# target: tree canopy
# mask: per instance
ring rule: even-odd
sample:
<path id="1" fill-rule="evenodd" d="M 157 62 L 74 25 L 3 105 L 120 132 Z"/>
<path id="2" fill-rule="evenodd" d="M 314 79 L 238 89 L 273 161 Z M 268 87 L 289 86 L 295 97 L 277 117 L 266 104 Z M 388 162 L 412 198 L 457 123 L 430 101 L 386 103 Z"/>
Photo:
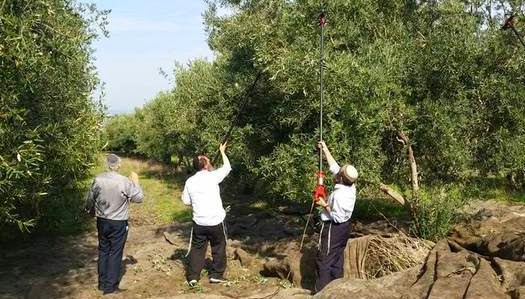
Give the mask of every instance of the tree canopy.
<path id="1" fill-rule="evenodd" d="M 215 61 L 194 61 L 175 70 L 175 84 L 171 91 L 159 95 L 138 113 L 143 127 L 137 131 L 137 150 L 156 159 L 170 160 L 173 155 L 181 163 L 198 152 L 212 153 L 241 107 L 247 103 L 236 123 L 232 138 L 232 155 L 242 182 L 266 192 L 272 197 L 301 201 L 309 201 L 316 165 L 315 143 L 319 133 L 319 85 L 320 65 L 318 16 L 323 9 L 327 14 L 325 57 L 325 140 L 341 163 L 353 162 L 360 172 L 361 181 L 375 186 L 380 182 L 408 185 L 411 175 L 405 148 L 410 145 L 418 165 L 417 180 L 429 186 L 465 179 L 478 174 L 504 175 L 523 171 L 525 164 L 525 114 L 523 65 L 523 50 L 512 32 L 499 30 L 507 12 L 521 15 L 523 6 L 521 1 L 337 1 L 317 1 L 253 0 L 249 1 L 210 1 L 205 17 L 210 46 L 216 55 Z M 217 14 L 219 6 L 228 7 L 229 15 Z"/>

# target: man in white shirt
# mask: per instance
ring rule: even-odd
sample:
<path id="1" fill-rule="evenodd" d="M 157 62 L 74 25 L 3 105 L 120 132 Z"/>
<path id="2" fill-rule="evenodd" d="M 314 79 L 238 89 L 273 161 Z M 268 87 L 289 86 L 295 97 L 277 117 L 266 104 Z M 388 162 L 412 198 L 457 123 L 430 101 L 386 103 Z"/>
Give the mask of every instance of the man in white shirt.
<path id="1" fill-rule="evenodd" d="M 208 158 L 202 155 L 194 158 L 193 165 L 197 172 L 186 181 L 182 194 L 182 199 L 185 205 L 191 205 L 192 209 L 193 219 L 189 268 L 187 275 L 188 284 L 193 287 L 196 286 L 200 278 L 200 273 L 204 266 L 207 246 L 209 241 L 212 249 L 212 264 L 209 273 L 209 278 L 211 283 L 218 283 L 227 281 L 223 277 L 226 267 L 226 233 L 223 221 L 226 214 L 222 204 L 219 185 L 231 171 L 231 168 L 229 160 L 225 153 L 226 147 L 226 143 L 220 145 L 219 149 L 223 160 L 223 166 L 214 170 Z"/>
<path id="2" fill-rule="evenodd" d="M 349 238 L 350 228 L 350 219 L 354 208 L 356 197 L 356 191 L 355 182 L 358 176 L 358 173 L 354 166 L 348 164 L 340 167 L 331 154 L 325 143 L 321 141 L 319 146 L 323 151 L 335 181 L 334 191 L 330 194 L 327 201 L 320 199 L 315 202 L 324 208 L 321 213 L 321 221 L 323 222 L 320 235 L 319 249 L 316 259 L 316 274 L 315 291 L 318 292 L 334 279 L 342 278 L 344 273 L 344 251 Z"/>

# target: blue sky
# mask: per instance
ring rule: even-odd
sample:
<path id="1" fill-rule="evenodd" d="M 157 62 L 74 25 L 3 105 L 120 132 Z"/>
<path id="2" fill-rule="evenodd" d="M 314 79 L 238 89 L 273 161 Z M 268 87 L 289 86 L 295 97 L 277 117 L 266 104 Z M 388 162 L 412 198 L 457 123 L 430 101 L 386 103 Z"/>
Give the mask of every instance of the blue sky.
<path id="1" fill-rule="evenodd" d="M 170 88 L 170 84 L 174 62 L 186 63 L 191 60 L 199 58 L 213 59 L 213 55 L 207 44 L 204 29 L 202 14 L 207 7 L 203 0 L 150 0 L 81 0 L 84 2 L 95 3 L 99 9 L 111 9 L 108 28 L 110 32 L 109 38 L 102 37 L 94 43 L 96 64 L 100 78 L 105 82 L 105 103 L 108 107 L 109 114 L 132 112 L 135 107 L 142 106 L 146 101 L 150 100 L 160 91 Z M 171 78 L 165 78 L 159 72 L 160 67 L 168 73 Z"/>

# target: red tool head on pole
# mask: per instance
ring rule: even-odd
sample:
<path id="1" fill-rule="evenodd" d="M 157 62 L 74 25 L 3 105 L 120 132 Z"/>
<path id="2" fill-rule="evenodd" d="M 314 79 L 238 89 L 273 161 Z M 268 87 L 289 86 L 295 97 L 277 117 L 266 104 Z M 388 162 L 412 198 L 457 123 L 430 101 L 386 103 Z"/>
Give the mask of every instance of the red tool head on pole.
<path id="1" fill-rule="evenodd" d="M 326 188 L 324 184 L 324 179 L 325 175 L 324 172 L 320 171 L 317 174 L 318 179 L 318 183 L 313 192 L 313 198 L 314 202 L 316 202 L 322 199 L 322 200 L 326 200 L 327 196 L 327 192 Z"/>

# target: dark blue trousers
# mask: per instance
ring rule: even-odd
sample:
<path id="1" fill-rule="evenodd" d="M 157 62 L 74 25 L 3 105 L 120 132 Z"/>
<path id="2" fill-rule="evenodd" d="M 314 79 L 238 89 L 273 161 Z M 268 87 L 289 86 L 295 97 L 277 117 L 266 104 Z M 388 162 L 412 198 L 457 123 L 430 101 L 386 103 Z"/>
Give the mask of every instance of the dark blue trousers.
<path id="1" fill-rule="evenodd" d="M 124 246 L 127 238 L 128 228 L 128 220 L 112 220 L 101 218 L 97 218 L 97 225 L 99 245 L 98 270 L 98 288 L 106 293 L 110 293 L 114 291 L 118 288 L 121 276 L 121 266 Z"/>
<path id="2" fill-rule="evenodd" d="M 350 220 L 343 223 L 334 223 L 326 222 L 322 232 L 320 246 L 316 258 L 316 273 L 315 292 L 320 292 L 330 281 L 343 277 L 344 273 L 344 251 L 349 238 L 350 228 Z"/>

